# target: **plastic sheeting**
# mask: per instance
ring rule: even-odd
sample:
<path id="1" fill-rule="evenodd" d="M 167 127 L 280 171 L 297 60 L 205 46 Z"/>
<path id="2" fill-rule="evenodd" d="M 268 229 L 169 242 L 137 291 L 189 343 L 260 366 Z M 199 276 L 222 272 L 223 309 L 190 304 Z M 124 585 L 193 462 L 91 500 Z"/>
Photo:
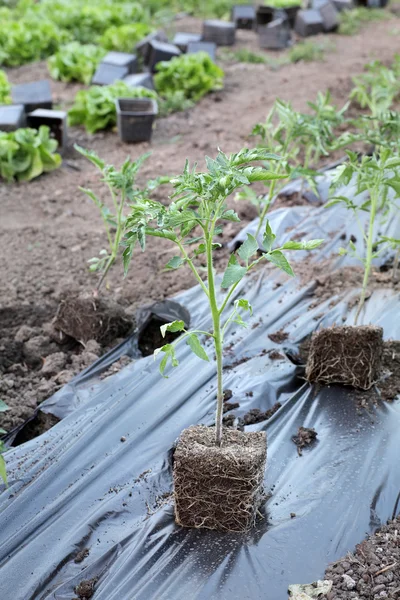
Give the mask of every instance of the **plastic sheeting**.
<path id="1" fill-rule="evenodd" d="M 346 305 L 357 291 L 351 291 L 331 307 L 332 297 L 312 309 L 314 284 L 291 280 L 268 268 L 243 282 L 241 291 L 253 303 L 254 315 L 247 329 L 229 327 L 225 355 L 225 388 L 233 390 L 233 400 L 240 402 L 239 416 L 256 407 L 266 411 L 278 401 L 283 405 L 271 419 L 246 429 L 267 431 L 268 453 L 265 487 L 272 495 L 262 509 L 263 518 L 248 536 L 182 529 L 174 524 L 172 504 L 166 498 L 172 489 L 171 450 L 181 430 L 194 423 L 213 424 L 215 403 L 215 364 L 198 360 L 184 343 L 177 348 L 181 365 L 163 380 L 152 357 L 135 360 L 115 375 L 102 381 L 97 375 L 135 343 L 131 339 L 98 362 L 44 404 L 43 410 L 66 417 L 47 433 L 6 453 L 11 487 L 0 496 L 0 597 L 5 600 L 72 600 L 77 583 L 97 576 L 94 600 L 285 600 L 289 584 L 321 579 L 326 565 L 352 549 L 362 538 L 399 510 L 397 504 L 400 488 L 400 402 L 382 403 L 368 410 L 357 410 L 351 390 L 337 386 L 320 389 L 303 381 L 304 370 L 287 360 L 272 361 L 264 351 L 281 348 L 267 337 L 282 328 L 290 335 L 284 344 L 291 351 L 316 328 L 334 323 L 351 323 L 355 312 Z M 277 210 L 270 215 L 273 229 L 288 239 L 301 232 L 304 239 L 323 237 L 328 241 L 321 252 L 293 257 L 313 263 L 333 254 L 343 242 L 341 233 L 360 235 L 345 209 L 334 207 L 327 210 L 310 206 Z M 386 338 L 400 339 L 399 298 L 390 289 L 378 289 L 369 297 L 362 322 L 382 325 Z M 191 313 L 193 327 L 207 329 L 210 323 L 202 294 L 196 286 L 178 297 Z M 299 457 L 291 438 L 300 425 L 317 429 L 318 442 Z M 387 236 L 400 231 L 399 214 L 388 219 L 381 229 Z M 90 555 L 80 564 L 73 562 L 78 551 L 89 547 Z M 346 256 L 333 261 L 337 267 L 352 263 Z"/>

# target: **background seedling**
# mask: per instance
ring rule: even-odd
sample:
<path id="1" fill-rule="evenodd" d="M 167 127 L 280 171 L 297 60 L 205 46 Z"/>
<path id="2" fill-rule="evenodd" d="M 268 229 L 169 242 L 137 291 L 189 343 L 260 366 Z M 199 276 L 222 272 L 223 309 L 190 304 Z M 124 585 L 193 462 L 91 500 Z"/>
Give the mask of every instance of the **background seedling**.
<path id="1" fill-rule="evenodd" d="M 99 63 L 106 54 L 106 51 L 102 48 L 93 44 L 87 44 L 83 45 L 78 42 L 73 42 L 61 47 L 53 56 L 48 59 L 48 67 L 50 75 L 55 79 L 67 82 L 74 81 L 78 81 L 88 85 L 91 81 L 94 74 Z"/>
<path id="2" fill-rule="evenodd" d="M 267 221 L 264 231 L 262 256 L 258 256 L 258 243 L 250 233 L 238 252 L 231 255 L 220 285 L 227 292 L 221 301 L 219 297 L 213 262 L 214 252 L 221 246 L 216 237 L 222 232 L 222 224 L 227 221 L 240 222 L 238 215 L 227 207 L 226 200 L 236 189 L 256 181 L 271 181 L 282 176 L 276 172 L 282 158 L 261 149 L 244 150 L 228 156 L 220 152 L 215 160 L 206 157 L 208 171 L 196 173 L 196 166 L 191 171 L 187 162 L 182 175 L 172 180 L 175 191 L 169 206 L 142 197 L 133 206 L 126 223 L 124 259 L 125 272 L 129 266 L 134 248 L 137 243 L 145 250 L 147 236 L 155 236 L 170 240 L 177 247 L 178 253 L 166 265 L 166 269 L 176 269 L 186 266 L 190 268 L 201 289 L 207 298 L 212 320 L 212 331 L 186 331 L 183 321 L 177 321 L 164 325 L 161 329 L 163 335 L 167 331 L 184 333 L 178 340 L 184 340 L 199 358 L 209 362 L 209 358 L 198 336 L 204 336 L 212 339 L 216 353 L 217 379 L 216 444 L 221 445 L 223 400 L 223 376 L 222 353 L 225 332 L 231 322 L 245 326 L 241 313 L 246 312 L 252 314 L 252 308 L 248 300 L 244 298 L 233 299 L 235 291 L 244 276 L 262 260 L 268 260 L 290 275 L 294 274 L 285 254 L 285 250 L 310 250 L 320 246 L 322 239 L 303 242 L 292 241 L 275 247 L 275 237 Z M 174 368 L 178 364 L 174 342 L 157 350 L 155 354 L 164 353 L 159 369 L 163 375 L 169 360 Z M 203 282 L 195 262 L 198 255 L 206 258 L 207 282 Z M 257 161 L 268 161 L 270 168 L 250 165 Z M 226 316 L 225 311 L 229 306 L 232 312 Z"/>
<path id="3" fill-rule="evenodd" d="M 336 190 L 342 185 L 348 185 L 354 180 L 357 195 L 368 191 L 368 196 L 365 200 L 358 202 L 344 196 L 334 196 L 326 206 L 328 207 L 338 203 L 344 203 L 347 208 L 354 213 L 357 222 L 364 242 L 364 254 L 360 255 L 352 241 L 348 249 L 340 248 L 340 254 L 348 254 L 361 262 L 364 267 L 364 274 L 360 297 L 355 317 L 356 326 L 365 301 L 373 260 L 378 257 L 381 252 L 389 247 L 398 248 L 398 239 L 380 236 L 378 230 L 379 218 L 386 218 L 391 205 L 400 195 L 400 156 L 394 156 L 389 149 L 383 149 L 379 155 L 363 156 L 360 161 L 356 153 L 347 150 L 348 162 L 337 167 L 332 183 L 332 190 Z M 369 212 L 368 227 L 366 233 L 360 223 L 359 216 L 360 211 Z"/>

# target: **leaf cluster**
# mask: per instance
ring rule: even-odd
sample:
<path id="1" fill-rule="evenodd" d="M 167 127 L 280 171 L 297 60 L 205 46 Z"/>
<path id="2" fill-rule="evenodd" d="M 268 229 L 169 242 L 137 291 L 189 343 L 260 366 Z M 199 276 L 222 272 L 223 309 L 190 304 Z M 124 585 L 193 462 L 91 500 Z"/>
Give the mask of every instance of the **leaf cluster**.
<path id="1" fill-rule="evenodd" d="M 99 44 L 104 48 L 108 50 L 112 50 L 129 53 L 133 51 L 137 43 L 152 31 L 152 28 L 146 23 L 136 22 L 138 23 L 132 23 L 113 26 L 106 30 L 99 40 Z"/>
<path id="2" fill-rule="evenodd" d="M 9 82 L 6 74 L 4 71 L 0 70 L 0 105 L 4 105 L 11 104 L 12 101 L 11 96 L 11 86 Z"/>
<path id="3" fill-rule="evenodd" d="M 157 72 L 154 79 L 157 92 L 162 96 L 167 98 L 179 92 L 183 93 L 185 98 L 196 102 L 208 92 L 222 89 L 224 73 L 221 68 L 216 65 L 208 54 L 204 52 L 198 52 L 200 53 L 186 54 L 176 57 L 169 61 L 165 61 L 160 63 L 156 66 Z"/>
<path id="4" fill-rule="evenodd" d="M 61 156 L 55 152 L 57 148 L 57 141 L 50 138 L 50 129 L 46 126 L 42 126 L 37 130 L 28 128 L 24 128 L 8 133 L 4 132 L 0 132 L 0 177 L 8 182 L 15 180 L 20 181 L 28 181 L 33 179 L 45 172 L 51 171 L 57 168 L 61 165 Z"/>
<path id="5" fill-rule="evenodd" d="M 50 75 L 56 80 L 60 80 L 65 82 L 76 81 L 89 84 L 99 63 L 105 56 L 106 50 L 94 44 L 81 44 L 78 42 L 72 42 L 62 47 L 52 56 L 48 60 L 48 67 Z"/>
<path id="6" fill-rule="evenodd" d="M 99 130 L 110 128 L 116 125 L 116 109 L 115 102 L 117 98 L 138 98 L 142 97 L 157 98 L 157 94 L 153 91 L 143 87 L 130 87 L 122 81 L 118 81 L 108 86 L 92 86 L 87 90 L 82 90 L 77 93 L 74 104 L 70 110 L 68 116 L 69 125 L 84 125 L 89 133 L 94 133 Z"/>

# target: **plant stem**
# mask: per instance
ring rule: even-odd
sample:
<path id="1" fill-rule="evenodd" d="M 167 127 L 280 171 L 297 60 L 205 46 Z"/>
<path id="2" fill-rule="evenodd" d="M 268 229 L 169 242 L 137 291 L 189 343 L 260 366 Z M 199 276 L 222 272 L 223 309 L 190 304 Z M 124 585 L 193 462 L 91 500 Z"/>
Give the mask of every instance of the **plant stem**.
<path id="1" fill-rule="evenodd" d="M 366 255 L 364 275 L 361 293 L 357 310 L 355 317 L 355 327 L 357 325 L 360 314 L 365 302 L 366 293 L 372 264 L 373 247 L 374 239 L 374 225 L 377 209 L 378 192 L 379 186 L 376 186 L 371 192 L 371 205 L 369 225 L 367 239 L 367 251 Z"/>
<path id="2" fill-rule="evenodd" d="M 125 194 L 124 190 L 121 194 L 121 198 L 119 206 L 114 193 L 110 186 L 110 189 L 113 199 L 114 204 L 117 210 L 117 228 L 113 243 L 111 245 L 111 254 L 104 270 L 94 291 L 94 296 L 97 297 L 101 286 L 109 271 L 111 267 L 114 263 L 116 259 L 121 239 L 123 232 L 123 217 L 122 213 L 125 202 Z"/>
<path id="3" fill-rule="evenodd" d="M 264 206 L 260 217 L 257 229 L 255 234 L 255 238 L 257 239 L 263 224 L 263 222 L 270 206 L 274 192 L 276 183 L 277 180 L 273 180 L 271 183 L 268 195 L 267 201 Z M 279 174 L 281 169 L 277 169 L 277 174 Z"/>
<path id="4" fill-rule="evenodd" d="M 210 233 L 206 234 L 207 267 L 208 275 L 208 282 L 209 302 L 212 315 L 213 327 L 214 345 L 216 354 L 217 370 L 217 392 L 216 429 L 215 438 L 217 446 L 221 446 L 222 440 L 223 395 L 223 375 L 222 352 L 222 337 L 220 313 L 218 309 L 215 288 L 212 248 L 214 225 L 212 225 Z"/>

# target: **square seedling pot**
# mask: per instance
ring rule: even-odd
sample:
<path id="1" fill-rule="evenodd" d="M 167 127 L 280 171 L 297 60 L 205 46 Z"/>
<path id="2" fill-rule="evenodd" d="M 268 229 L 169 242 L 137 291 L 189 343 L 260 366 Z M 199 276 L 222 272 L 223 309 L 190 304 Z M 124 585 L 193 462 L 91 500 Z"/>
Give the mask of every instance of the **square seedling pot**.
<path id="1" fill-rule="evenodd" d="M 172 42 L 176 46 L 183 52 L 186 53 L 187 51 L 188 44 L 194 42 L 201 42 L 201 34 L 186 33 L 182 32 L 177 32 Z"/>
<path id="2" fill-rule="evenodd" d="M 102 62 L 108 65 L 112 65 L 118 67 L 124 67 L 128 69 L 128 74 L 136 73 L 138 69 L 137 55 L 121 52 L 112 51 L 107 53 Z"/>
<path id="3" fill-rule="evenodd" d="M 206 52 L 210 56 L 213 61 L 215 61 L 217 47 L 215 43 L 211 42 L 206 42 L 200 41 L 202 42 L 193 42 L 189 43 L 187 50 L 188 54 L 200 52 Z"/>
<path id="4" fill-rule="evenodd" d="M 261 505 L 263 493 L 263 483 L 267 449 L 265 432 L 254 432 L 246 433 L 232 429 L 223 429 L 222 446 L 216 446 L 214 428 L 199 425 L 191 427 L 183 431 L 178 441 L 174 455 L 174 471 L 175 521 L 183 527 L 214 529 L 222 531 L 243 532 L 249 530 L 255 523 L 257 511 Z"/>
<path id="5" fill-rule="evenodd" d="M 98 67 L 94 75 L 92 80 L 92 84 L 97 85 L 109 85 L 114 83 L 115 81 L 124 79 L 129 73 L 128 67 L 124 66 L 120 66 L 108 64 L 101 62 Z"/>
<path id="6" fill-rule="evenodd" d="M 268 6 L 261 5 L 257 7 L 256 16 L 256 26 L 257 32 L 260 26 L 261 27 L 265 26 L 274 20 L 275 16 L 276 9 L 272 7 Z"/>
<path id="7" fill-rule="evenodd" d="M 22 104 L 18 105 L 10 105 L 0 106 L 0 131 L 10 132 L 26 126 L 26 118 L 24 106 Z"/>
<path id="8" fill-rule="evenodd" d="M 325 3 L 320 6 L 319 11 L 322 17 L 323 23 L 323 27 L 325 32 L 329 32 L 333 31 L 337 29 L 339 25 L 339 12 L 331 1 L 327 0 Z"/>
<path id="9" fill-rule="evenodd" d="M 291 6 L 283 7 L 283 9 L 287 15 L 289 22 L 290 27 L 294 29 L 295 25 L 297 14 L 301 8 L 300 4 L 299 6 Z"/>
<path id="10" fill-rule="evenodd" d="M 158 111 L 157 103 L 154 99 L 146 98 L 120 98 L 116 100 L 117 122 L 119 135 L 122 141 L 129 143 L 134 143 L 146 141 L 150 141 L 152 134 L 153 123 Z"/>
<path id="11" fill-rule="evenodd" d="M 149 73 L 141 73 L 129 75 L 122 80 L 130 87 L 138 87 L 138 86 L 153 90 L 155 89 L 152 75 Z"/>
<path id="12" fill-rule="evenodd" d="M 259 44 L 261 48 L 276 50 L 283 49 L 290 45 L 291 37 L 291 33 L 288 21 L 287 19 L 280 18 L 273 21 L 267 25 L 259 28 L 258 30 L 259 38 Z"/>
<path id="13" fill-rule="evenodd" d="M 237 5 L 233 7 L 231 13 L 231 21 L 235 23 L 236 29 L 240 29 L 251 30 L 255 28 L 256 18 L 256 11 L 254 6 L 250 5 Z"/>
<path id="14" fill-rule="evenodd" d="M 13 104 L 23 105 L 26 113 L 33 112 L 36 108 L 52 109 L 52 95 L 49 80 L 40 80 L 34 82 L 14 85 L 11 92 Z"/>
<path id="15" fill-rule="evenodd" d="M 151 33 L 145 37 L 136 45 L 136 49 L 137 53 L 140 57 L 144 65 L 147 66 L 149 61 L 151 50 L 150 42 L 154 41 L 158 41 L 166 43 L 168 42 L 168 38 L 164 31 L 161 30 Z"/>
<path id="16" fill-rule="evenodd" d="M 156 41 L 158 40 L 154 40 L 150 42 L 150 52 L 148 66 L 150 71 L 154 73 L 157 62 L 168 61 L 175 57 L 180 55 L 181 53 L 180 49 L 176 46 L 172 44 Z"/>
<path id="17" fill-rule="evenodd" d="M 206 20 L 203 24 L 203 33 L 202 40 L 209 42 L 214 42 L 218 46 L 229 46 L 235 44 L 235 33 L 236 31 L 234 23 L 220 20 Z"/>
<path id="18" fill-rule="evenodd" d="M 383 351 L 383 328 L 370 325 L 368 326 L 342 326 L 323 329 L 314 333 L 312 337 L 306 368 L 306 376 L 309 381 L 328 385 L 336 383 L 363 389 L 370 389 L 379 378 Z"/>
<path id="19" fill-rule="evenodd" d="M 306 37 L 314 35 L 323 32 L 323 20 L 321 15 L 319 11 L 314 9 L 307 9 L 305 10 L 299 10 L 296 17 L 295 28 L 296 33 L 302 37 Z"/>
<path id="20" fill-rule="evenodd" d="M 49 127 L 52 137 L 57 140 L 60 149 L 65 149 L 67 142 L 67 113 L 64 111 L 60 111 L 44 109 L 37 109 L 27 115 L 27 122 L 28 126 L 37 129 L 42 125 L 45 125 Z"/>

